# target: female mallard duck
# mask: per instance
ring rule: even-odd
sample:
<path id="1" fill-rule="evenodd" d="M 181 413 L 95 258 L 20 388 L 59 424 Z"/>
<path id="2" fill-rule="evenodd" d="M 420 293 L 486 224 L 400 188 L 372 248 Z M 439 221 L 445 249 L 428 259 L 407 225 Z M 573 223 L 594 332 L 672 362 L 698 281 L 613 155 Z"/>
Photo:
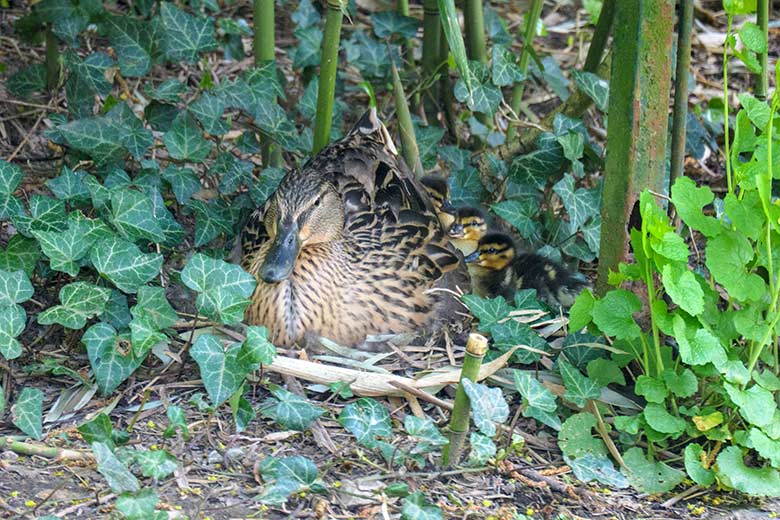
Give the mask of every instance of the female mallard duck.
<path id="1" fill-rule="evenodd" d="M 328 146 L 299 170 L 289 172 L 263 210 L 255 211 L 242 238 L 243 267 L 257 278 L 258 284 L 246 313 L 247 323 L 265 325 L 269 331 L 269 339 L 277 345 L 289 346 L 311 333 L 327 337 L 342 344 L 354 345 L 370 334 L 395 333 L 416 330 L 426 326 L 434 316 L 435 298 L 425 291 L 434 287 L 444 274 L 458 266 L 457 256 L 448 248 L 447 240 L 424 188 L 420 186 L 400 160 L 386 128 L 371 109 L 343 139 Z"/>
<path id="2" fill-rule="evenodd" d="M 581 290 L 588 285 L 587 280 L 579 273 L 573 273 L 561 265 L 540 255 L 531 253 L 517 253 L 512 239 L 507 234 L 494 232 L 487 234 L 480 239 L 476 250 L 465 258 L 466 263 L 476 268 L 471 269 L 473 290 L 479 295 L 492 298 L 500 295 L 511 301 L 516 290 L 525 289 L 536 289 L 538 298 L 554 308 L 560 307 L 569 308 Z"/>

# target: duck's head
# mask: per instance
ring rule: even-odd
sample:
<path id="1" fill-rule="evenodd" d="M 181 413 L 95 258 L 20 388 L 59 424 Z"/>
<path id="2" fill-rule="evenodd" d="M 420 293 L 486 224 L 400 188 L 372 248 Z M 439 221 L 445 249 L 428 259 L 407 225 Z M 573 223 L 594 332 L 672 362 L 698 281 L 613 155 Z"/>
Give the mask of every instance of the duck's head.
<path id="1" fill-rule="evenodd" d="M 259 270 L 260 277 L 267 283 L 276 283 L 287 279 L 291 274 L 300 251 L 307 246 L 329 242 L 340 238 L 344 225 L 344 205 L 341 197 L 333 185 L 315 172 L 294 172 L 287 175 L 278 188 L 265 214 L 264 223 L 272 243 Z"/>
<path id="2" fill-rule="evenodd" d="M 448 232 L 450 239 L 459 240 L 464 240 L 476 242 L 486 235 L 488 228 L 487 221 L 485 215 L 480 209 L 472 207 L 459 208 L 453 223 Z"/>
<path id="3" fill-rule="evenodd" d="M 429 196 L 435 209 L 437 216 L 446 230 L 452 224 L 455 219 L 457 209 L 452 204 L 449 198 L 449 188 L 446 180 L 440 177 L 430 175 L 422 178 L 421 182 Z"/>
<path id="4" fill-rule="evenodd" d="M 513 240 L 506 234 L 493 232 L 487 234 L 480 239 L 476 250 L 464 259 L 466 263 L 472 264 L 493 271 L 500 271 L 508 267 L 511 263 L 515 256 L 515 246 Z"/>

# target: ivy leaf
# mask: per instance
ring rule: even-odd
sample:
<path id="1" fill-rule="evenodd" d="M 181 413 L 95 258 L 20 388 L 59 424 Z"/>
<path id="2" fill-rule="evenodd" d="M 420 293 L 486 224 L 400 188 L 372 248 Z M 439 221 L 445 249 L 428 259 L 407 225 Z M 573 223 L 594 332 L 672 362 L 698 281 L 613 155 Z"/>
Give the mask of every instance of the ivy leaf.
<path id="1" fill-rule="evenodd" d="M 262 207 L 276 190 L 286 174 L 284 170 L 280 168 L 270 167 L 262 170 L 259 179 L 253 181 L 250 187 L 250 196 L 253 203 L 260 207 Z"/>
<path id="2" fill-rule="evenodd" d="M 136 292 L 140 286 L 146 283 L 158 275 L 162 266 L 163 259 L 162 255 L 155 253 L 145 254 L 133 243 L 115 236 L 98 241 L 90 254 L 90 259 L 100 275 L 106 277 L 121 291 L 132 294 Z"/>
<path id="3" fill-rule="evenodd" d="M 173 121 L 171 127 L 165 134 L 163 138 L 164 143 L 172 158 L 183 161 L 200 162 L 204 160 L 209 154 L 213 146 L 212 142 L 203 137 L 202 131 L 189 111 L 183 111 Z"/>
<path id="4" fill-rule="evenodd" d="M 413 439 L 416 445 L 412 449 L 412 454 L 421 454 L 428 453 L 436 449 L 449 443 L 449 441 L 439 430 L 434 422 L 429 417 L 420 418 L 413 415 L 407 415 L 404 420 L 404 429 Z"/>
<path id="5" fill-rule="evenodd" d="M 766 285 L 761 277 L 755 273 L 749 271 L 747 267 L 754 259 L 754 250 L 748 238 L 734 231 L 724 229 L 719 235 L 711 238 L 707 242 L 705 263 L 716 281 L 726 289 L 731 297 L 741 301 L 758 301 L 764 297 L 767 290 Z"/>
<path id="6" fill-rule="evenodd" d="M 81 201 L 89 198 L 90 193 L 83 181 L 85 174 L 83 171 L 74 171 L 64 165 L 61 174 L 57 177 L 48 181 L 45 183 L 58 199 L 65 200 L 72 200 Z"/>
<path id="7" fill-rule="evenodd" d="M 748 467 L 744 462 L 741 449 L 736 446 L 729 446 L 718 455 L 716 473 L 720 482 L 734 489 L 751 495 L 775 497 L 780 496 L 780 471 L 768 467 L 760 468 Z"/>
<path id="8" fill-rule="evenodd" d="M 122 461 L 129 465 L 134 464 L 139 464 L 143 476 L 152 478 L 158 481 L 173 473 L 177 467 L 177 459 L 169 451 L 162 449 L 156 450 L 122 450 Z"/>
<path id="9" fill-rule="evenodd" d="M 96 459 L 98 471 L 105 477 L 111 489 L 117 493 L 130 492 L 134 493 L 140 491 L 140 485 L 137 479 L 117 457 L 107 445 L 101 442 L 92 442 L 91 447 Z"/>
<path id="10" fill-rule="evenodd" d="M 138 191 L 128 188 L 111 190 L 110 197 L 112 216 L 111 221 L 120 231 L 125 236 L 132 239 L 143 239 L 158 243 L 165 241 L 166 237 L 155 214 L 152 202 L 148 196 Z"/>
<path id="11" fill-rule="evenodd" d="M 276 348 L 268 339 L 268 331 L 266 327 L 262 326 L 247 326 L 246 331 L 246 338 L 242 345 L 243 355 L 252 363 L 268 365 L 272 363 L 277 354 Z"/>
<path id="12" fill-rule="evenodd" d="M 300 431 L 304 431 L 309 428 L 312 422 L 324 414 L 325 410 L 317 406 L 313 405 L 306 399 L 284 389 L 276 385 L 271 385 L 269 388 L 273 396 L 267 399 L 261 406 L 260 410 L 262 415 L 271 419 L 278 423 L 282 428 Z"/>
<path id="13" fill-rule="evenodd" d="M 320 63 L 321 45 L 323 37 L 323 31 L 318 27 L 313 25 L 305 27 L 299 27 L 295 29 L 294 35 L 298 42 L 293 55 L 293 68 L 300 69 L 311 66 L 315 66 Z"/>
<path id="14" fill-rule="evenodd" d="M 601 193 L 599 189 L 588 189 L 580 188 L 575 190 L 575 180 L 572 175 L 566 174 L 559 182 L 554 185 L 553 190 L 558 194 L 566 209 L 569 216 L 569 220 L 572 228 L 576 229 L 580 227 L 589 219 L 599 214 L 601 203 Z M 568 135 L 581 135 L 577 133 L 571 133 Z"/>
<path id="15" fill-rule="evenodd" d="M 155 511 L 159 498 L 153 489 L 141 489 L 137 494 L 124 493 L 117 497 L 115 507 L 128 520 L 163 520 L 168 517 L 167 512 Z"/>
<path id="16" fill-rule="evenodd" d="M 606 113 L 608 108 L 609 86 L 608 82 L 595 74 L 589 72 L 574 70 L 572 73 L 573 78 L 579 90 L 583 92 L 590 97 L 602 112 Z"/>
<path id="17" fill-rule="evenodd" d="M 0 159 L 0 220 L 5 220 L 15 215 L 23 213 L 23 207 L 21 201 L 12 194 L 20 185 L 24 177 L 22 170 L 17 166 Z"/>
<path id="18" fill-rule="evenodd" d="M 190 199 L 194 193 L 201 189 L 201 183 L 199 178 L 191 169 L 187 168 L 179 167 L 175 165 L 168 165 L 161 175 L 170 185 L 176 199 L 181 204 L 186 204 Z"/>
<path id="19" fill-rule="evenodd" d="M 24 433 L 36 440 L 42 439 L 42 406 L 44 394 L 41 390 L 31 387 L 25 387 L 19 394 L 14 405 L 11 408 L 11 422 Z"/>
<path id="20" fill-rule="evenodd" d="M 196 302 L 199 311 L 211 318 L 226 324 L 234 324 L 242 320 L 244 309 L 248 306 L 250 297 L 256 287 L 256 280 L 238 266 L 197 253 L 187 263 L 181 274 L 181 278 L 185 285 L 199 293 Z"/>
<path id="21" fill-rule="evenodd" d="M 437 159 L 437 150 L 440 142 L 445 133 L 443 128 L 433 125 L 423 125 L 421 121 L 415 119 L 413 122 L 414 131 L 417 141 L 420 158 L 424 169 L 427 170 L 432 168 L 436 165 Z"/>
<path id="22" fill-rule="evenodd" d="M 213 23 L 210 19 L 197 18 L 182 11 L 169 2 L 163 2 L 160 10 L 161 34 L 162 38 L 161 45 L 166 58 L 172 62 L 195 62 L 200 52 L 213 51 L 218 47 Z"/>
<path id="23" fill-rule="evenodd" d="M 50 307 L 38 315 L 38 322 L 43 325 L 58 323 L 70 329 L 80 329 L 85 326 L 87 320 L 102 313 L 111 294 L 110 289 L 100 287 L 84 282 L 76 282 L 63 286 L 59 293 L 60 305 Z"/>
<path id="24" fill-rule="evenodd" d="M 501 320 L 509 316 L 511 308 L 502 296 L 490 299 L 480 297 L 475 295 L 467 294 L 461 298 L 469 309 L 480 322 L 480 329 L 484 331 Z"/>
<path id="25" fill-rule="evenodd" d="M 566 390 L 564 398 L 580 407 L 585 407 L 587 400 L 597 399 L 601 396 L 600 387 L 596 383 L 585 376 L 577 368 L 562 360 L 559 360 L 558 365 Z"/>
<path id="26" fill-rule="evenodd" d="M 623 457 L 627 469 L 622 470 L 633 487 L 639 491 L 652 494 L 668 492 L 678 485 L 682 480 L 684 475 L 681 471 L 675 469 L 660 461 L 654 462 L 646 458 L 641 448 L 633 447 L 626 452 Z"/>
<path id="27" fill-rule="evenodd" d="M 152 83 L 145 86 L 145 92 L 150 98 L 155 100 L 173 103 L 177 103 L 181 100 L 181 96 L 187 93 L 187 86 L 177 79 L 173 78 L 165 80 L 155 87 Z"/>
<path id="28" fill-rule="evenodd" d="M 702 462 L 704 453 L 702 447 L 697 443 L 691 443 L 686 446 L 684 452 L 684 463 L 687 473 L 693 481 L 705 488 L 713 484 L 715 480 L 714 472 L 711 469 L 703 467 Z"/>
<path id="29" fill-rule="evenodd" d="M 461 102 L 465 102 L 469 109 L 475 112 L 479 112 L 491 115 L 495 113 L 503 99 L 501 90 L 492 84 L 482 83 L 477 81 L 473 81 L 470 93 L 465 82 L 462 78 L 457 80 L 453 92 L 457 100 Z"/>
<path id="30" fill-rule="evenodd" d="M 693 229 L 701 232 L 709 238 L 715 237 L 724 229 L 718 220 L 713 217 L 704 215 L 702 208 L 712 203 L 714 199 L 714 195 L 709 187 L 705 186 L 698 188 L 693 180 L 687 177 L 681 177 L 676 180 L 671 192 L 674 205 L 683 222 Z"/>
<path id="31" fill-rule="evenodd" d="M 114 327 L 106 323 L 101 322 L 90 327 L 83 335 L 82 341 L 85 345 L 95 377 L 99 392 L 105 396 L 109 395 L 137 369 L 143 361 L 146 353 L 140 357 L 136 355 L 131 345 L 130 338 L 125 334 L 119 335 Z"/>
<path id="32" fill-rule="evenodd" d="M 224 100 L 219 96 L 204 91 L 194 102 L 189 105 L 188 110 L 200 121 L 204 128 L 209 134 L 216 135 L 223 135 L 229 130 L 228 125 L 222 120 L 222 116 L 226 107 Z"/>
<path id="33" fill-rule="evenodd" d="M 0 269 L 0 305 L 10 305 L 24 302 L 30 299 L 33 295 L 34 290 L 27 276 L 23 271 L 19 270 L 11 272 Z"/>
<path id="34" fill-rule="evenodd" d="M 212 173 L 220 176 L 219 192 L 225 194 L 231 194 L 237 191 L 241 185 L 251 185 L 253 166 L 252 162 L 239 160 L 232 153 L 223 152 L 218 155 L 211 168 Z"/>
<path id="35" fill-rule="evenodd" d="M 533 376 L 527 372 L 518 370 L 514 370 L 514 385 L 522 397 L 526 405 L 523 411 L 523 416 L 534 418 L 556 430 L 561 430 L 561 421 L 556 414 L 557 406 L 554 393 L 553 394 Z"/>
<path id="36" fill-rule="evenodd" d="M 522 81 L 526 78 L 516 62 L 516 54 L 510 51 L 506 45 L 500 45 L 494 44 L 492 51 L 492 78 L 493 84 L 499 87 L 509 86 Z"/>
<path id="37" fill-rule="evenodd" d="M 630 291 L 624 290 L 611 290 L 603 298 L 593 302 L 592 313 L 593 322 L 606 334 L 617 339 L 632 339 L 641 336 L 641 330 L 633 318 L 633 314 L 641 310 L 641 303 L 638 297 Z"/>
<path id="38" fill-rule="evenodd" d="M 402 503 L 401 520 L 443 520 L 443 512 L 439 507 L 429 503 L 421 491 L 417 491 L 404 499 Z"/>
<path id="39" fill-rule="evenodd" d="M 299 143 L 299 137 L 294 124 L 288 119 L 286 114 L 276 101 L 268 103 L 260 103 L 253 107 L 252 114 L 255 124 L 264 132 L 286 150 L 290 151 L 298 149 Z"/>
<path id="40" fill-rule="evenodd" d="M 107 15 L 102 20 L 101 24 L 106 31 L 111 45 L 117 54 L 120 71 L 124 77 L 142 77 L 150 70 L 152 62 L 151 50 L 152 46 L 153 31 L 149 29 L 150 24 L 141 20 L 128 16 L 121 16 Z"/>
<path id="41" fill-rule="evenodd" d="M 321 17 L 319 13 L 310 0 L 301 0 L 293 14 L 291 16 L 292 21 L 299 27 L 308 27 L 316 24 L 320 21 Z"/>
<path id="42" fill-rule="evenodd" d="M 162 287 L 144 285 L 138 289 L 137 299 L 137 303 L 133 308 L 131 312 L 135 319 L 143 319 L 149 323 L 157 330 L 164 329 L 173 326 L 178 319 L 178 315 L 165 296 L 165 291 Z"/>
<path id="43" fill-rule="evenodd" d="M 407 39 L 416 37 L 419 25 L 419 21 L 415 18 L 409 16 L 405 16 L 396 11 L 391 10 L 371 14 L 371 19 L 374 31 L 377 37 L 382 38 L 387 38 L 395 34 L 397 34 Z"/>
<path id="44" fill-rule="evenodd" d="M 500 388 L 490 388 L 485 385 L 473 382 L 467 378 L 463 378 L 460 383 L 464 385 L 464 389 L 470 400 L 473 418 L 476 425 L 482 433 L 490 437 L 494 436 L 496 432 L 495 422 L 502 423 L 506 421 L 509 413 L 509 409 Z"/>
<path id="45" fill-rule="evenodd" d="M 93 235 L 87 234 L 85 226 L 71 220 L 67 230 L 62 232 L 54 231 L 32 231 L 32 235 L 36 238 L 43 252 L 49 259 L 49 265 L 53 270 L 64 272 L 72 276 L 76 276 L 81 268 L 79 261 L 86 256 L 96 239 Z"/>
<path id="46" fill-rule="evenodd" d="M 452 173 L 448 180 L 450 187 L 450 197 L 452 202 L 457 206 L 479 206 L 487 195 L 486 191 L 479 177 L 479 173 L 476 168 L 469 166 L 461 170 L 458 170 Z"/>
<path id="47" fill-rule="evenodd" d="M 246 376 L 251 371 L 251 366 L 240 357 L 240 344 L 233 344 L 228 349 L 224 348 L 221 342 L 217 337 L 210 334 L 201 334 L 192 346 L 191 355 L 198 365 L 204 385 L 211 401 L 215 406 L 219 406 L 226 401 L 238 390 Z"/>
<path id="48" fill-rule="evenodd" d="M 65 83 L 65 88 L 69 112 L 80 118 L 92 116 L 95 96 L 105 97 L 111 92 L 112 84 L 106 79 L 107 73 L 114 65 L 114 61 L 106 54 L 102 52 L 96 52 L 83 59 L 73 52 L 67 52 L 64 57 L 65 68 L 69 71 L 68 77 Z M 79 119 L 70 124 L 77 123 L 83 119 Z"/>
<path id="49" fill-rule="evenodd" d="M 189 440 L 191 435 L 186 421 L 186 417 L 183 410 L 180 406 L 172 405 L 166 409 L 166 415 L 170 423 L 163 433 L 163 438 L 169 438 L 174 436 L 177 430 L 181 430 L 182 437 L 185 441 Z"/>
<path id="50" fill-rule="evenodd" d="M 565 159 L 561 145 L 557 142 L 557 136 L 549 132 L 541 133 L 537 143 L 537 149 L 529 153 L 516 156 L 510 165 L 509 174 L 510 179 L 519 184 L 531 186 L 541 190 L 545 187 L 548 177 L 558 172 L 562 167 Z"/>
<path id="51" fill-rule="evenodd" d="M 317 466 L 310 460 L 304 456 L 276 457 L 269 456 L 264 459 L 260 465 L 260 473 L 268 484 L 258 499 L 262 502 L 268 504 L 283 504 L 291 494 L 306 490 L 316 482 L 318 475 Z"/>
<path id="52" fill-rule="evenodd" d="M 6 80 L 5 85 L 9 92 L 15 96 L 24 99 L 29 99 L 33 93 L 44 90 L 46 86 L 46 70 L 44 65 L 39 63 L 34 63 L 20 69 Z"/>
<path id="53" fill-rule="evenodd" d="M 468 459 L 467 465 L 472 466 L 481 466 L 487 463 L 489 459 L 495 456 L 497 452 L 497 447 L 494 441 L 488 436 L 478 432 L 471 432 L 470 437 L 470 444 L 471 448 Z"/>
<path id="54" fill-rule="evenodd" d="M 583 482 L 588 482 L 595 480 L 606 485 L 620 489 L 628 487 L 629 485 L 628 481 L 624 475 L 615 469 L 610 459 L 605 455 L 599 455 L 587 453 L 575 459 L 564 456 L 564 460 L 571 468 L 576 477 Z"/>
<path id="55" fill-rule="evenodd" d="M 533 199 L 514 199 L 505 201 L 492 205 L 491 209 L 500 217 L 516 228 L 522 237 L 529 239 L 539 236 L 539 224 L 536 217 L 539 212 L 539 205 Z"/>
<path id="56" fill-rule="evenodd" d="M 0 353 L 7 360 L 18 358 L 22 352 L 22 348 L 20 343 L 16 338 L 23 332 L 26 325 L 26 312 L 21 306 L 14 304 L 0 304 Z"/>
<path id="57" fill-rule="evenodd" d="M 78 119 L 63 125 L 56 127 L 69 146 L 90 156 L 95 162 L 97 166 L 102 166 L 119 161 L 125 157 L 127 150 L 124 144 L 122 129 L 115 125 L 105 116 L 97 116 Z"/>
<path id="58" fill-rule="evenodd" d="M 393 434 L 391 425 L 389 411 L 377 401 L 369 398 L 361 398 L 344 408 L 339 416 L 339 423 L 346 429 L 355 436 L 359 444 L 372 448 L 376 447 L 378 439 L 391 438 Z"/>
<path id="59" fill-rule="evenodd" d="M 230 206 L 220 199 L 213 199 L 206 203 L 200 200 L 192 199 L 188 204 L 195 214 L 196 219 L 195 240 L 195 245 L 200 246 L 205 244 L 217 237 L 221 233 L 228 234 L 232 232 L 232 226 L 235 220 L 235 215 Z"/>

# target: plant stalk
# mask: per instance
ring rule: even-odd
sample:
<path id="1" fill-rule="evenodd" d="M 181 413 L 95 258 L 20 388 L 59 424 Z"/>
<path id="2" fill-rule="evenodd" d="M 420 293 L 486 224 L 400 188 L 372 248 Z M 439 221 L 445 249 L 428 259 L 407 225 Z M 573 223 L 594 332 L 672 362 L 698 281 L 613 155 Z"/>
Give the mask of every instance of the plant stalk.
<path id="1" fill-rule="evenodd" d="M 478 61 L 482 63 L 487 63 L 487 55 L 485 39 L 483 8 L 482 0 L 465 0 L 464 13 L 465 39 L 467 54 L 470 60 Z"/>
<path id="2" fill-rule="evenodd" d="M 604 0 L 599 17 L 588 51 L 583 69 L 585 71 L 595 73 L 601 61 L 608 42 L 614 19 L 615 4 L 615 0 Z"/>
<path id="3" fill-rule="evenodd" d="M 519 60 L 519 67 L 524 76 L 527 74 L 528 65 L 531 54 L 529 50 L 532 46 L 536 33 L 536 29 L 542 10 L 544 0 L 532 0 L 531 7 L 527 17 L 522 49 Z M 525 82 L 518 82 L 513 88 L 511 102 L 511 108 L 515 114 L 519 113 L 523 97 Z M 512 142 L 516 136 L 516 126 L 510 126 L 507 132 L 507 142 Z"/>
<path id="4" fill-rule="evenodd" d="M 262 63 L 275 60 L 275 0 L 254 0 L 254 29 L 253 50 L 255 58 L 255 65 L 261 65 Z M 282 156 L 280 147 L 270 139 L 261 135 L 262 154 L 264 166 L 282 166 Z"/>
<path id="5" fill-rule="evenodd" d="M 766 100 L 768 93 L 768 44 L 769 40 L 768 36 L 769 6 L 769 0 L 757 0 L 757 23 L 764 36 L 764 41 L 767 42 L 767 51 L 759 54 L 758 57 L 761 68 L 761 72 L 755 87 L 755 92 L 757 99 Z"/>
<path id="6" fill-rule="evenodd" d="M 402 147 L 402 154 L 407 164 L 418 179 L 423 175 L 423 169 L 420 158 L 409 107 L 403 87 L 397 68 L 391 58 L 391 66 L 397 118 L 399 122 L 399 129 Z"/>
<path id="7" fill-rule="evenodd" d="M 423 82 L 431 81 L 440 63 L 440 50 L 441 26 L 440 17 L 437 0 L 424 0 L 423 5 L 423 31 L 422 54 L 422 62 Z M 435 121 L 436 113 L 437 85 L 432 82 L 428 96 L 423 92 L 423 98 L 425 101 L 425 112 L 430 124 Z"/>
<path id="8" fill-rule="evenodd" d="M 439 50 L 440 54 L 439 63 L 445 63 L 442 73 L 439 87 L 441 102 L 445 118 L 446 125 L 451 136 L 458 142 L 457 124 L 454 107 L 454 98 L 449 73 L 448 57 L 449 55 L 449 45 L 446 38 L 445 31 L 440 31 L 440 41 Z"/>
<path id="9" fill-rule="evenodd" d="M 726 38 L 724 43 L 723 62 L 723 106 L 724 128 L 725 171 L 728 189 L 728 193 L 734 193 L 731 164 L 730 149 L 729 124 L 728 70 L 729 48 L 732 35 L 732 30 L 733 16 L 728 14 Z"/>
<path id="10" fill-rule="evenodd" d="M 466 354 L 464 358 L 460 378 L 460 382 L 457 389 L 454 406 L 449 425 L 450 432 L 449 443 L 444 449 L 442 462 L 444 467 L 457 464 L 462 454 L 469 428 L 470 414 L 470 401 L 462 384 L 462 379 L 467 378 L 472 381 L 476 381 L 483 358 L 487 351 L 487 339 L 479 334 L 471 333 L 466 346 Z"/>
<path id="11" fill-rule="evenodd" d="M 313 143 L 313 154 L 317 153 L 329 144 L 332 121 L 340 35 L 343 15 L 340 2 L 336 0 L 329 0 L 327 4 L 327 11 L 323 42 L 319 81 L 319 85 Z"/>
<path id="12" fill-rule="evenodd" d="M 683 166 L 685 155 L 688 106 L 688 71 L 690 66 L 691 44 L 691 37 L 693 18 L 693 0 L 680 0 L 679 7 L 677 52 L 672 132 L 670 181 L 669 186 L 674 185 L 675 180 L 683 174 Z M 668 211 L 673 211 L 671 204 Z"/>
<path id="13" fill-rule="evenodd" d="M 60 68 L 60 64 L 59 59 L 60 57 L 57 38 L 53 33 L 50 26 L 48 26 L 45 31 L 45 55 L 46 79 L 47 89 L 51 91 L 55 90 L 59 84 Z"/>

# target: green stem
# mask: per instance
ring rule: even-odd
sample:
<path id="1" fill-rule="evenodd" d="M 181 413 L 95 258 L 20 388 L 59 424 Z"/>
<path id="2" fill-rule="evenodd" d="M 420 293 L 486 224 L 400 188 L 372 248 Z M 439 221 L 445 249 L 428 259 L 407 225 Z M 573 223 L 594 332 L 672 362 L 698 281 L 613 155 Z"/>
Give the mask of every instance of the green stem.
<path id="1" fill-rule="evenodd" d="M 761 72 L 755 87 L 755 94 L 758 99 L 765 100 L 768 94 L 768 51 L 758 55 L 759 61 L 761 68 Z M 763 34 L 765 42 L 769 42 L 768 33 L 769 9 L 769 0 L 757 0 L 757 23 Z"/>
<path id="2" fill-rule="evenodd" d="M 729 123 L 728 78 L 728 65 L 730 40 L 732 35 L 732 28 L 733 16 L 728 14 L 726 39 L 724 43 L 723 62 L 723 93 L 724 139 L 725 165 L 728 193 L 733 193 L 734 191 L 732 176 L 730 152 Z"/>
<path id="3" fill-rule="evenodd" d="M 685 152 L 688 106 L 688 70 L 690 65 L 692 24 L 693 18 L 693 0 L 680 0 L 679 7 L 678 37 L 676 67 L 674 102 L 672 130 L 670 186 L 674 185 L 675 180 L 682 175 Z M 672 204 L 669 209 L 672 211 Z"/>
<path id="4" fill-rule="evenodd" d="M 519 60 L 519 66 L 523 74 L 526 75 L 531 54 L 530 52 L 536 33 L 536 29 L 542 10 L 544 0 L 532 0 L 531 7 L 527 17 L 522 49 Z M 525 82 L 518 82 L 513 88 L 511 102 L 511 108 L 515 114 L 519 113 L 522 102 Z M 516 127 L 510 126 L 507 133 L 507 142 L 512 142 L 516 135 Z"/>
<path id="5" fill-rule="evenodd" d="M 60 68 L 59 57 L 60 57 L 57 38 L 56 37 L 51 30 L 51 27 L 47 27 L 45 33 L 45 54 L 46 78 L 47 88 L 51 91 L 57 88 L 59 82 Z"/>
<path id="6" fill-rule="evenodd" d="M 648 225 L 644 219 L 641 224 L 643 251 L 645 258 L 644 280 L 647 288 L 648 303 L 651 319 L 650 319 L 653 338 L 653 344 L 656 361 L 656 376 L 660 376 L 664 369 L 661 351 L 660 338 L 659 330 L 655 319 L 653 319 L 653 310 L 655 306 L 656 294 L 653 272 L 650 264 L 651 252 L 651 248 L 647 238 L 649 235 Z"/>
<path id="7" fill-rule="evenodd" d="M 441 23 L 437 0 L 424 0 L 423 5 L 423 27 L 422 60 L 423 82 L 431 81 L 440 63 L 440 53 Z M 435 83 L 431 83 L 430 95 L 424 97 L 426 104 L 426 114 L 431 124 L 435 120 L 436 116 L 436 104 L 433 100 L 437 98 L 436 93 L 437 89 Z"/>
<path id="8" fill-rule="evenodd" d="M 420 158 L 409 107 L 398 71 L 391 59 L 391 69 L 396 108 L 396 112 L 399 123 L 399 129 L 402 147 L 402 154 L 407 164 L 412 170 L 416 177 L 420 178 L 423 174 L 423 170 Z"/>
<path id="9" fill-rule="evenodd" d="M 329 144 L 334 100 L 340 36 L 343 15 L 338 0 L 328 0 L 326 19 L 323 41 L 316 115 L 313 143 L 313 154 L 317 153 Z"/>
<path id="10" fill-rule="evenodd" d="M 254 31 L 253 48 L 255 59 L 255 65 L 259 66 L 266 62 L 275 60 L 275 0 L 254 0 Z M 280 147 L 272 140 L 260 135 L 264 166 L 282 166 L 282 155 Z"/>
<path id="11" fill-rule="evenodd" d="M 454 101 L 449 74 L 449 66 L 447 65 L 449 53 L 449 47 L 444 30 L 440 32 L 440 44 L 439 46 L 440 58 L 439 62 L 445 64 L 445 68 L 442 72 L 439 91 L 440 91 L 441 101 L 445 117 L 445 122 L 451 136 L 458 142 L 457 126 L 454 105 Z"/>
<path id="12" fill-rule="evenodd" d="M 469 427 L 470 415 L 470 401 L 461 382 L 466 378 L 474 382 L 477 381 L 480 367 L 487 350 L 487 338 L 473 332 L 469 337 L 466 347 L 466 354 L 464 358 L 458 387 L 456 393 L 453 409 L 449 425 L 450 433 L 450 443 L 444 448 L 442 462 L 444 467 L 457 463 L 462 453 Z"/>
<path id="13" fill-rule="evenodd" d="M 599 17 L 588 51 L 583 69 L 585 71 L 595 73 L 600 63 L 606 47 L 614 20 L 615 0 L 604 0 Z"/>
<path id="14" fill-rule="evenodd" d="M 465 39 L 467 54 L 470 60 L 478 61 L 482 63 L 487 63 L 487 55 L 485 39 L 484 21 L 482 0 L 465 0 L 464 14 L 465 30 Z"/>

